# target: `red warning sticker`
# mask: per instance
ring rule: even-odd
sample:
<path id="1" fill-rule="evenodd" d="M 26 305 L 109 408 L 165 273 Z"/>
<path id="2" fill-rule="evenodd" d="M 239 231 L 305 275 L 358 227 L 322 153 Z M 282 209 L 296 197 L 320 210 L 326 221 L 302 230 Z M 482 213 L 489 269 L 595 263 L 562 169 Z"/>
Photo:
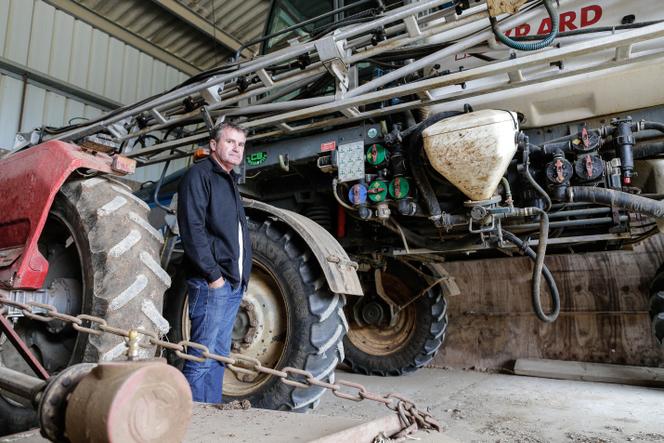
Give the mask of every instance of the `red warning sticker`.
<path id="1" fill-rule="evenodd" d="M 320 151 L 322 152 L 326 152 L 335 150 L 336 146 L 336 142 L 334 141 L 329 141 L 331 142 L 326 142 L 321 144 Z"/>

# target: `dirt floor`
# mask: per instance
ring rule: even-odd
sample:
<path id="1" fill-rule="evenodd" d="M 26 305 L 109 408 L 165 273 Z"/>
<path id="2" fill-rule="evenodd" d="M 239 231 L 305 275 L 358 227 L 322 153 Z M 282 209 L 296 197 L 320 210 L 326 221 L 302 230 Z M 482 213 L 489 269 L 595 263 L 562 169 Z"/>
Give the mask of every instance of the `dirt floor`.
<path id="1" fill-rule="evenodd" d="M 400 377 L 368 377 L 337 371 L 337 378 L 363 384 L 369 391 L 379 394 L 397 392 L 411 399 L 422 409 L 426 409 L 444 425 L 444 433 L 416 433 L 411 440 L 423 443 L 479 442 L 571 442 L 592 443 L 615 442 L 664 442 L 664 390 L 611 384 L 554 380 L 472 371 L 433 369 L 424 369 L 413 374 Z M 365 428 L 359 434 L 369 443 L 383 428 L 366 429 L 370 421 L 389 418 L 393 413 L 382 405 L 368 400 L 357 403 L 340 399 L 327 392 L 313 413 L 307 415 L 247 408 L 240 405 L 235 408 L 196 404 L 184 443 L 211 443 L 221 441 L 237 443 L 303 443 L 327 436 L 326 443 L 355 443 L 354 439 L 329 437 L 335 433 L 360 426 Z M 19 435 L 0 437 L 0 442 L 25 443 L 46 443 L 36 430 Z"/>
<path id="2" fill-rule="evenodd" d="M 412 399 L 419 407 L 426 408 L 445 426 L 444 436 L 461 442 L 580 442 L 584 443 L 623 442 L 664 442 L 664 390 L 612 384 L 555 380 L 462 370 L 423 369 L 413 374 L 396 378 L 369 377 L 337 371 L 337 378 L 363 384 L 368 390 L 378 393 L 398 392 Z M 314 414 L 370 419 L 385 415 L 386 407 L 366 401 L 354 403 L 326 394 Z M 422 442 L 434 442 L 442 440 L 435 435 L 418 433 L 414 437 L 420 437 Z"/>

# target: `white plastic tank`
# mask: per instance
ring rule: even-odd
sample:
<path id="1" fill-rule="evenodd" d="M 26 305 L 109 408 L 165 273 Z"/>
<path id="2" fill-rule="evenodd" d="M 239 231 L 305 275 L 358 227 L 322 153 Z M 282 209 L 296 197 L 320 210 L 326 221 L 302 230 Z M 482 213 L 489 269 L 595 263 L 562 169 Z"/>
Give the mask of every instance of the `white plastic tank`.
<path id="1" fill-rule="evenodd" d="M 516 135 L 519 129 L 516 113 L 500 110 L 481 110 L 476 112 L 468 113 L 442 120 L 425 129 L 422 134 L 425 152 L 433 168 L 472 200 L 477 201 L 491 198 L 517 150 Z"/>

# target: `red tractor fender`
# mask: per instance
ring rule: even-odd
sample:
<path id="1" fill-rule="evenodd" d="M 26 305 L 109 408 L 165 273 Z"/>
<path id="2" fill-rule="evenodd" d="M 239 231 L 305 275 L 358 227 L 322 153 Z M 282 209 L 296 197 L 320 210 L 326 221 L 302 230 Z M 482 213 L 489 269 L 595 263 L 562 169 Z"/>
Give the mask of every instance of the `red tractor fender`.
<path id="1" fill-rule="evenodd" d="M 48 271 L 48 262 L 38 250 L 38 242 L 56 194 L 73 171 L 80 169 L 111 173 L 112 158 L 106 154 L 85 152 L 78 146 L 58 141 L 48 141 L 41 144 L 10 156 L 0 161 L 0 237 L 0 287 L 19 289 L 36 289 L 41 288 Z"/>

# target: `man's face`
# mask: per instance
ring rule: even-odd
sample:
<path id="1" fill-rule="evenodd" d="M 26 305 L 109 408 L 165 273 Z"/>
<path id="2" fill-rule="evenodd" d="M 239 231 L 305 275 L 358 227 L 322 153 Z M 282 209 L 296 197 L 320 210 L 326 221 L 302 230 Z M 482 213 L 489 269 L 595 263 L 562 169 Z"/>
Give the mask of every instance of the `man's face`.
<path id="1" fill-rule="evenodd" d="M 224 170 L 229 171 L 235 166 L 240 165 L 242 162 L 246 137 L 243 132 L 228 128 L 224 128 L 221 132 L 218 140 L 210 140 L 210 149 L 212 152 L 212 157 L 221 165 Z"/>

